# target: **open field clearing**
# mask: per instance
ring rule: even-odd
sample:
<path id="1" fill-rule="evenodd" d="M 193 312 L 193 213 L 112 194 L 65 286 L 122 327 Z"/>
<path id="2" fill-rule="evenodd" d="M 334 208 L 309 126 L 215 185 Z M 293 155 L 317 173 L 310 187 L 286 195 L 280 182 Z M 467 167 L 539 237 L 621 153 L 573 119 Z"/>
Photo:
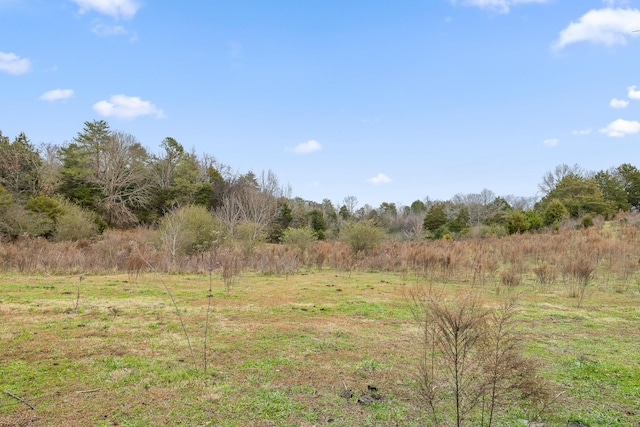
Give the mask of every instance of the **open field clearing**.
<path id="1" fill-rule="evenodd" d="M 0 426 L 114 425 L 138 426 L 165 425 L 278 426 L 431 425 L 427 409 L 420 398 L 417 376 L 421 350 L 421 332 L 412 314 L 411 291 L 431 285 L 449 299 L 473 290 L 485 306 L 494 306 L 508 295 L 520 294 L 520 309 L 516 316 L 526 355 L 540 361 L 539 376 L 547 382 L 551 399 L 544 407 L 502 407 L 494 425 L 519 425 L 538 416 L 545 425 L 640 426 L 640 338 L 637 333 L 640 322 L 639 289 L 631 287 L 619 292 L 594 282 L 586 290 L 581 306 L 560 283 L 541 289 L 531 279 L 509 289 L 504 284 L 432 281 L 410 275 L 378 272 L 345 272 L 324 269 L 291 275 L 241 274 L 229 292 L 218 275 L 160 275 L 147 272 L 135 279 L 125 275 L 58 276 L 6 274 L 0 277 Z"/>
<path id="2" fill-rule="evenodd" d="M 640 159 L 640 82 L 632 48 L 640 46 L 640 0 L 459 0 L 383 2 L 291 1 L 0 0 L 0 77 L 3 101 L 0 115 L 0 427 L 167 426 L 276 427 L 640 427 L 640 168 L 632 163 Z"/>

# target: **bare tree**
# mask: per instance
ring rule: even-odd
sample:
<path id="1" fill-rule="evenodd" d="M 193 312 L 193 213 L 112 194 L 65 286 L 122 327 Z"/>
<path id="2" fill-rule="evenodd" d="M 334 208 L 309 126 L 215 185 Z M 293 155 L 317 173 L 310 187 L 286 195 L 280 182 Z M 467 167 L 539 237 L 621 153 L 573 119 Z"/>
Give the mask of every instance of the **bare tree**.
<path id="1" fill-rule="evenodd" d="M 428 196 L 427 196 L 421 201 L 423 202 L 425 207 L 425 212 L 435 204 L 439 202 L 440 201 L 432 199 Z"/>
<path id="2" fill-rule="evenodd" d="M 224 197 L 220 206 L 216 210 L 216 214 L 223 223 L 229 234 L 232 236 L 234 231 L 235 226 L 239 223 L 242 217 L 241 212 L 236 206 L 235 198 L 230 194 L 224 195 Z"/>
<path id="3" fill-rule="evenodd" d="M 221 203 L 216 212 L 225 225 L 229 234 L 238 238 L 248 241 L 250 247 L 264 236 L 267 227 L 273 219 L 277 211 L 277 201 L 285 192 L 279 184 L 278 178 L 271 170 L 266 173 L 263 172 L 259 181 L 252 172 L 250 172 L 237 178 L 228 193 L 223 198 Z M 243 226 L 238 229 L 239 223 Z"/>
<path id="4" fill-rule="evenodd" d="M 348 196 L 343 199 L 343 203 L 347 210 L 350 216 L 351 216 L 355 213 L 355 209 L 358 203 L 358 201 L 357 197 L 353 196 Z"/>
<path id="5" fill-rule="evenodd" d="M 266 173 L 262 171 L 259 182 L 259 188 L 261 192 L 268 194 L 276 198 L 279 198 L 285 196 L 285 190 L 281 186 L 278 178 L 272 170 L 268 170 Z"/>
<path id="6" fill-rule="evenodd" d="M 514 209 L 524 211 L 533 209 L 538 197 L 533 196 L 529 197 L 511 195 L 507 195 L 503 197 L 506 202 Z"/>
<path id="7" fill-rule="evenodd" d="M 496 199 L 496 195 L 492 191 L 485 188 L 480 193 L 460 194 L 456 194 L 452 199 L 453 203 L 466 205 L 471 223 L 475 225 L 479 225 L 489 216 L 494 213 L 495 207 L 493 203 Z"/>
<path id="8" fill-rule="evenodd" d="M 59 171 L 62 164 L 58 155 L 60 149 L 60 145 L 49 143 L 42 143 L 39 148 L 40 158 L 41 156 L 39 191 L 43 194 L 48 195 L 52 195 L 59 185 L 61 181 Z"/>
<path id="9" fill-rule="evenodd" d="M 477 193 L 472 193 L 470 194 L 457 194 L 452 198 L 452 202 L 458 205 L 466 205 L 468 210 L 471 223 L 478 225 L 482 222 L 486 215 L 485 210 L 485 206 L 483 203 L 483 198 L 481 194 Z"/>
<path id="10" fill-rule="evenodd" d="M 409 213 L 403 216 L 404 223 L 403 232 L 405 237 L 409 240 L 420 240 L 424 231 L 424 214 Z"/>
<path id="11" fill-rule="evenodd" d="M 542 195 L 546 195 L 556 187 L 557 183 L 561 181 L 565 177 L 571 175 L 581 175 L 583 172 L 582 168 L 576 164 L 572 166 L 566 164 L 562 164 L 555 167 L 554 171 L 548 171 L 544 174 L 542 178 L 542 182 L 538 186 L 540 191 Z"/>
<path id="12" fill-rule="evenodd" d="M 104 142 L 98 155 L 100 163 L 95 165 L 100 169 L 94 171 L 92 182 L 100 189 L 102 196 L 98 204 L 106 213 L 110 223 L 121 226 L 135 224 L 137 220 L 134 209 L 147 207 L 151 201 L 152 191 L 151 180 L 146 168 L 148 156 L 146 151 L 134 136 L 123 132 L 115 131 Z"/>
<path id="13" fill-rule="evenodd" d="M 184 229 L 186 228 L 186 217 L 185 219 L 186 209 L 177 209 L 163 216 L 160 228 L 160 238 L 163 248 L 169 253 L 171 264 L 175 262 L 180 249 L 183 244 Z"/>
<path id="14" fill-rule="evenodd" d="M 176 168 L 179 160 L 184 154 L 184 149 L 182 145 L 172 137 L 167 137 L 162 140 L 161 145 L 165 152 L 163 156 L 156 159 L 155 166 L 157 183 L 160 189 L 165 190 L 171 186 L 173 182 Z"/>

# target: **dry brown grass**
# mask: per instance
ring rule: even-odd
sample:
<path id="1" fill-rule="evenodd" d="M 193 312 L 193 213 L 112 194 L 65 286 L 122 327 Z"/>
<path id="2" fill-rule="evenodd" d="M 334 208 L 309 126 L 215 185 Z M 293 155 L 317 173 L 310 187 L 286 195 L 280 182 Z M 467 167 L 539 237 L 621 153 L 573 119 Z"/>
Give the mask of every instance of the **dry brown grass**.
<path id="1" fill-rule="evenodd" d="M 637 287 L 640 264 L 640 235 L 638 231 L 639 215 L 628 215 L 619 220 L 580 230 L 563 229 L 556 233 L 538 234 L 519 234 L 502 238 L 491 236 L 454 241 L 384 242 L 366 256 L 353 254 L 348 244 L 339 241 L 316 242 L 304 250 L 285 245 L 260 245 L 250 253 L 241 255 L 240 270 L 279 275 L 328 268 L 349 274 L 355 271 L 373 271 L 398 273 L 404 277 L 415 276 L 431 281 L 453 281 L 477 284 L 497 284 L 503 280 L 503 273 L 522 276 L 522 283 L 538 283 L 544 292 L 559 283 L 567 288 L 576 281 L 574 263 L 579 258 L 594 268 L 591 278 L 596 285 L 618 292 L 625 292 Z M 158 246 L 154 230 L 110 231 L 94 242 L 53 242 L 42 239 L 20 240 L 12 244 L 0 243 L 0 271 L 45 274 L 68 274 L 129 272 L 133 281 L 152 266 L 155 271 L 171 273 L 199 273 L 222 270 L 221 255 L 226 250 L 216 248 L 210 253 L 171 258 Z"/>

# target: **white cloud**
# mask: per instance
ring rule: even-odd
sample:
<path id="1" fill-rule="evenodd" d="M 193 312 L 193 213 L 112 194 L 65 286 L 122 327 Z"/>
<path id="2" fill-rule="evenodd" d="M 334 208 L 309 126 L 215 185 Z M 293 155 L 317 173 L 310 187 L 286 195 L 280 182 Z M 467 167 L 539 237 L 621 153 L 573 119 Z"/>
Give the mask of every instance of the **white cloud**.
<path id="1" fill-rule="evenodd" d="M 31 70 L 31 64 L 28 58 L 21 58 L 13 53 L 6 53 L 0 51 L 0 70 L 10 74 L 16 75 L 25 74 Z"/>
<path id="2" fill-rule="evenodd" d="M 106 25 L 101 23 L 97 23 L 92 29 L 92 32 L 97 35 L 102 37 L 119 36 L 125 36 L 130 35 L 129 40 L 131 43 L 138 41 L 137 32 L 131 32 L 123 26 L 119 25 Z"/>
<path id="3" fill-rule="evenodd" d="M 367 180 L 368 183 L 375 185 L 385 184 L 391 182 L 391 179 L 383 173 L 379 173 L 378 175 L 374 177 Z"/>
<path id="4" fill-rule="evenodd" d="M 306 154 L 321 150 L 322 147 L 321 144 L 314 140 L 310 140 L 306 142 L 298 144 L 293 150 L 295 153 L 302 154 Z"/>
<path id="5" fill-rule="evenodd" d="M 640 131 L 640 122 L 636 121 L 630 121 L 619 119 L 609 124 L 606 128 L 601 129 L 600 132 L 610 137 L 623 137 L 627 135 L 639 133 Z"/>
<path id="6" fill-rule="evenodd" d="M 83 14 L 91 10 L 94 10 L 99 13 L 113 17 L 117 19 L 122 18 L 128 19 L 134 17 L 141 5 L 135 0 L 71 0 L 74 2 L 80 7 L 80 13 Z"/>
<path id="7" fill-rule="evenodd" d="M 509 13 L 511 7 L 521 4 L 534 3 L 545 3 L 550 0 L 450 0 L 453 5 L 460 4 L 467 6 L 472 6 L 481 8 L 486 9 L 494 10 L 500 13 Z"/>
<path id="8" fill-rule="evenodd" d="M 57 89 L 51 90 L 46 92 L 38 98 L 41 100 L 53 102 L 59 100 L 68 99 L 74 95 L 74 91 L 70 89 Z"/>
<path id="9" fill-rule="evenodd" d="M 97 112 L 106 117 L 113 117 L 127 119 L 132 119 L 140 116 L 153 115 L 158 119 L 165 118 L 163 111 L 150 102 L 142 100 L 138 97 L 131 97 L 124 95 L 114 95 L 108 101 L 104 100 L 100 101 L 93 105 L 93 109 Z"/>
<path id="10" fill-rule="evenodd" d="M 625 45 L 627 41 L 627 37 L 640 35 L 640 33 L 634 31 L 640 28 L 640 10 L 636 9 L 620 9 L 604 8 L 606 9 L 591 10 L 581 17 L 577 22 L 573 22 L 561 32 L 559 38 L 554 44 L 554 48 L 561 49 L 572 43 L 587 41 L 596 44 L 602 44 L 608 46 L 619 44 Z"/>
<path id="11" fill-rule="evenodd" d="M 577 130 L 572 131 L 572 134 L 578 136 L 582 136 L 591 134 L 592 130 L 590 127 L 589 129 Z"/>
<path id="12" fill-rule="evenodd" d="M 640 91 L 635 89 L 638 87 L 634 86 L 630 86 L 628 89 L 628 97 L 631 99 L 640 100 Z"/>
<path id="13" fill-rule="evenodd" d="M 556 138 L 550 138 L 543 141 L 544 145 L 551 147 L 557 146 L 559 142 L 560 141 Z"/>
<path id="14" fill-rule="evenodd" d="M 127 35 L 128 31 L 122 26 L 118 25 L 105 25 L 100 23 L 95 25 L 92 29 L 93 33 L 102 37 L 123 35 Z"/>
<path id="15" fill-rule="evenodd" d="M 629 103 L 629 101 L 616 99 L 617 98 L 613 98 L 610 102 L 609 105 L 613 108 L 622 109 L 627 107 Z"/>

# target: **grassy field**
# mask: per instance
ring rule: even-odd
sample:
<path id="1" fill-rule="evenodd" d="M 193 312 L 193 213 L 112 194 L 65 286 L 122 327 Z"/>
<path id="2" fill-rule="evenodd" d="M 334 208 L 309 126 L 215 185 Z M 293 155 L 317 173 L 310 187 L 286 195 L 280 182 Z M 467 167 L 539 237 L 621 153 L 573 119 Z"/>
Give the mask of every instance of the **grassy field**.
<path id="1" fill-rule="evenodd" d="M 410 289 L 426 285 L 424 279 L 394 273 L 313 271 L 286 276 L 242 273 L 228 294 L 219 276 L 145 274 L 135 279 L 125 275 L 53 276 L 41 275 L 0 275 L 0 426 L 155 426 L 159 425 L 272 426 L 358 426 L 429 425 L 427 414 L 419 398 L 416 376 L 421 334 L 411 314 Z M 640 288 L 629 288 L 620 293 L 591 284 L 579 309 L 576 298 L 558 284 L 542 291 L 526 280 L 514 290 L 522 295 L 518 317 L 527 355 L 539 360 L 554 399 L 540 416 L 545 426 L 566 426 L 571 421 L 588 426 L 640 426 Z M 507 293 L 503 285 L 453 282 L 435 285 L 448 297 L 474 289 L 488 306 L 497 302 Z M 520 426 L 533 415 L 522 408 L 504 408 L 495 426 Z M 359 396 L 375 394 L 373 404 L 358 403 Z"/>

